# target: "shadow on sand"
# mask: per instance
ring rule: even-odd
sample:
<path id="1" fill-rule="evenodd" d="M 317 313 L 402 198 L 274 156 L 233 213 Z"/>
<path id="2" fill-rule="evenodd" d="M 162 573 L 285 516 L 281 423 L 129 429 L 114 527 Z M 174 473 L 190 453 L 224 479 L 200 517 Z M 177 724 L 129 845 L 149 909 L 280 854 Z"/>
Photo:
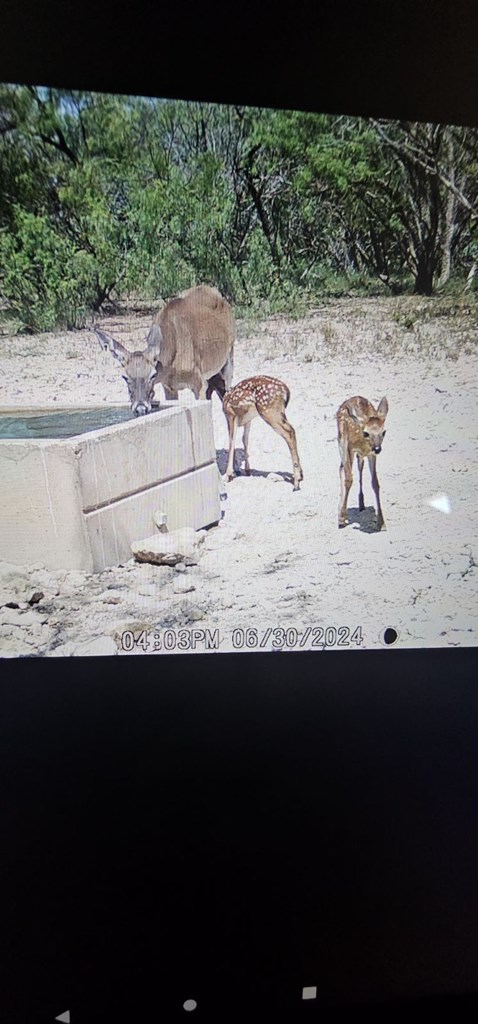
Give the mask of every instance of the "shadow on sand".
<path id="1" fill-rule="evenodd" d="M 293 482 L 293 478 L 291 473 L 277 471 L 273 470 L 263 471 L 251 469 L 249 476 L 267 478 L 272 471 L 275 476 L 281 477 L 283 481 L 289 483 Z M 228 450 L 224 449 L 216 449 L 216 455 L 218 468 L 221 476 L 225 476 L 228 460 Z M 241 476 L 246 475 L 244 467 L 245 459 L 245 454 L 243 448 L 236 448 L 235 462 L 236 468 L 236 475 Z"/>
<path id="2" fill-rule="evenodd" d="M 345 527 L 350 526 L 363 532 L 369 534 L 381 532 L 378 525 L 377 516 L 374 506 L 368 506 L 361 513 L 358 508 L 349 507 L 347 510 L 347 522 Z"/>

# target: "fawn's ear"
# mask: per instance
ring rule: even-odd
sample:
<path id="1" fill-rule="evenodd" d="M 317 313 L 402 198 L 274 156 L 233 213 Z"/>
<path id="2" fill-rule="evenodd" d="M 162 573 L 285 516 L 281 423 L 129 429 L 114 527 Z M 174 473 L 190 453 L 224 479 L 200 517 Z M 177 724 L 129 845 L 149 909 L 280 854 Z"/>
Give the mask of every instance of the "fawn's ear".
<path id="1" fill-rule="evenodd" d="M 383 397 L 378 406 L 377 413 L 381 418 L 385 419 L 388 413 L 389 408 L 387 398 Z"/>
<path id="2" fill-rule="evenodd" d="M 363 419 L 359 416 L 352 406 L 347 403 L 345 405 L 348 413 L 353 420 L 358 424 L 362 423 Z"/>

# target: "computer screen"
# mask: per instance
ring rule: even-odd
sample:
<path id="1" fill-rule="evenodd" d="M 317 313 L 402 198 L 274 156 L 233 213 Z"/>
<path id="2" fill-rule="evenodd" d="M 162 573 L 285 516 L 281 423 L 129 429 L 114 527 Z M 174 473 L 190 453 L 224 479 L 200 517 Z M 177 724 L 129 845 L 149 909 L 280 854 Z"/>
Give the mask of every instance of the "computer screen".
<path id="1" fill-rule="evenodd" d="M 477 644 L 478 592 L 475 495 L 478 481 L 477 282 L 478 143 L 475 127 L 327 113 L 7 84 L 0 89 L 0 156 L 3 184 L 0 212 L 0 455 L 2 482 L 0 530 L 1 653 L 5 657 L 325 651 L 469 647 Z"/>

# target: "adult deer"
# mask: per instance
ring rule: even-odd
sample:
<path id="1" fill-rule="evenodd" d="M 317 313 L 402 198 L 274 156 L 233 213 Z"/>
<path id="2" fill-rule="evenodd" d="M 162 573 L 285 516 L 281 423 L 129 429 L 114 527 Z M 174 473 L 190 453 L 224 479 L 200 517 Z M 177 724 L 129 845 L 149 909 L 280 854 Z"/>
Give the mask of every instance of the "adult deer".
<path id="1" fill-rule="evenodd" d="M 290 391 L 286 384 L 277 379 L 266 376 L 256 376 L 242 381 L 226 392 L 223 402 L 223 408 L 228 423 L 229 435 L 229 453 L 226 478 L 229 482 L 234 476 L 235 441 L 237 428 L 243 426 L 243 443 L 245 454 L 246 473 L 250 475 L 250 466 L 248 450 L 248 443 L 251 421 L 258 415 L 286 440 L 292 457 L 294 490 L 299 490 L 303 474 L 298 454 L 295 431 L 284 413 L 290 398 Z"/>
<path id="2" fill-rule="evenodd" d="M 357 396 L 343 402 L 337 413 L 338 441 L 341 460 L 340 470 L 341 492 L 338 519 L 339 528 L 345 527 L 347 519 L 347 500 L 353 480 L 352 472 L 353 458 L 356 453 L 359 472 L 359 512 L 365 509 L 362 481 L 364 459 L 368 459 L 372 483 L 377 505 L 378 528 L 384 530 L 385 526 L 380 501 L 380 489 L 376 467 L 376 457 L 381 451 L 385 432 L 384 425 L 388 410 L 388 400 L 383 397 L 377 409 L 365 398 Z"/>
<path id="3" fill-rule="evenodd" d="M 236 332 L 232 308 L 216 289 L 205 285 L 200 285 L 185 292 L 169 301 L 155 318 L 148 334 L 146 348 L 141 351 L 131 352 L 105 332 L 95 327 L 94 331 L 102 348 L 109 350 L 122 366 L 124 378 L 128 387 L 132 411 L 136 416 L 151 412 L 155 387 L 159 382 L 163 386 L 166 399 L 177 399 L 179 389 L 191 388 L 196 398 L 209 398 L 215 390 L 221 399 L 232 382 L 234 345 Z"/>

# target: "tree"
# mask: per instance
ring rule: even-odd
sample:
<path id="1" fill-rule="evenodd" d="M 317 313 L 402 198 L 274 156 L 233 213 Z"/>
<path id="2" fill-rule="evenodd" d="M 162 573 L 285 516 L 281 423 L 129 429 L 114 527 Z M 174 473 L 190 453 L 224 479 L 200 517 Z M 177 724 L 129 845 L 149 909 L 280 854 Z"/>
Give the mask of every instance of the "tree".
<path id="1" fill-rule="evenodd" d="M 132 296 L 148 299 L 165 298 L 201 280 L 218 286 L 231 301 L 255 303 L 266 301 L 274 308 L 288 308 L 298 295 L 313 296 L 327 288 L 373 281 L 395 293 L 412 285 L 417 293 L 430 294 L 458 271 L 472 286 L 477 259 L 478 139 L 473 129 L 229 106 L 113 96 L 30 87 L 0 87 L 0 293 L 11 311 L 30 330 L 79 325 L 106 304 Z"/>
<path id="2" fill-rule="evenodd" d="M 450 278 L 453 258 L 459 240 L 467 229 L 476 229 L 478 210 L 476 186 L 476 132 L 470 129 L 456 128 L 437 125 L 411 123 L 391 125 L 376 121 L 372 124 L 400 170 L 403 187 L 403 198 L 400 208 L 400 215 L 409 237 L 408 262 L 415 279 L 415 290 L 420 294 L 431 294 L 437 277 L 439 286 L 445 284 Z"/>

